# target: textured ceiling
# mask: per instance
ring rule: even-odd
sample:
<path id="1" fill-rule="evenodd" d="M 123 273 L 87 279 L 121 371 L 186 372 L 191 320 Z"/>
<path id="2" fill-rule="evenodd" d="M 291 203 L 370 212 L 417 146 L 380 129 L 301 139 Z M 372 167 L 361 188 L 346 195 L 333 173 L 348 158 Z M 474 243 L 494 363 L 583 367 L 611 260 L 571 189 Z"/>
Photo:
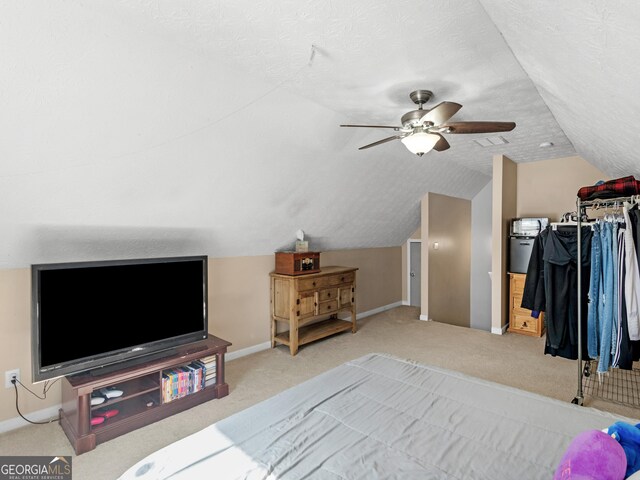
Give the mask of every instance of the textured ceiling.
<path id="1" fill-rule="evenodd" d="M 428 191 L 471 199 L 490 179 L 493 154 L 505 154 L 518 163 L 579 154 L 611 176 L 640 173 L 636 128 L 639 40 L 640 8 L 631 2 L 538 2 L 524 6 L 518 1 L 400 1 L 392 2 L 280 1 L 266 2 L 198 0 L 56 2 L 40 1 L 0 3 L 0 101 L 3 113 L 0 117 L 0 267 L 18 267 L 41 262 L 203 253 L 216 256 L 268 254 L 291 245 L 299 228 L 307 232 L 312 248 L 327 249 L 400 245 L 418 227 L 420 198 Z M 401 115 L 415 107 L 407 95 L 414 89 L 430 89 L 435 93 L 427 108 L 447 99 L 464 105 L 452 120 L 515 121 L 516 129 L 502 135 L 509 144 L 484 148 L 472 141 L 484 135 L 447 135 L 451 149 L 414 157 L 398 140 L 359 152 L 358 147 L 390 135 L 388 130 L 338 128 L 340 123 L 399 124 Z M 552 148 L 538 148 L 542 142 L 553 142 Z"/>
<path id="2" fill-rule="evenodd" d="M 614 178 L 633 174 L 640 179 L 640 134 L 640 96 L 638 90 L 640 77 L 640 3 L 628 1 L 586 1 L 578 0 L 562 1 L 542 0 L 534 3 L 509 0 L 481 0 L 511 49 L 534 84 L 560 126 L 582 157 Z"/>
<path id="3" fill-rule="evenodd" d="M 463 165 L 491 176 L 492 153 L 504 153 L 516 161 L 531 161 L 575 154 L 575 150 L 555 121 L 549 109 L 480 3 L 466 0 L 374 2 L 288 1 L 258 3 L 249 1 L 135 2 L 109 2 L 109 10 L 137 27 L 210 58 L 215 59 L 343 115 L 351 122 L 399 125 L 402 114 L 416 107 L 407 95 L 415 89 L 430 89 L 436 94 L 425 107 L 433 107 L 442 100 L 456 101 L 464 106 L 453 120 L 494 120 L 515 121 L 519 128 L 507 135 L 510 143 L 507 147 L 486 151 L 472 142 L 473 137 L 448 137 L 455 148 L 445 154 Z M 389 137 L 389 130 L 350 132 L 355 137 L 373 139 Z M 554 142 L 554 152 L 539 150 L 539 143 Z M 246 92 L 246 103 L 260 98 L 261 92 Z M 396 141 L 392 151 L 404 149 Z"/>

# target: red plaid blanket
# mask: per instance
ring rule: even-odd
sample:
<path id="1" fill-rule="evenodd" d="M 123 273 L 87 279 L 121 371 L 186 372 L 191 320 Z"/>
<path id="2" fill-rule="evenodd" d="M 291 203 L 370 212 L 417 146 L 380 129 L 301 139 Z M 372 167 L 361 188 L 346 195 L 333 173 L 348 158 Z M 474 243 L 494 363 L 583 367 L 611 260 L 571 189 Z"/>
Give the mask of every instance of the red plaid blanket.
<path id="1" fill-rule="evenodd" d="M 603 199 L 634 195 L 640 194 L 640 182 L 636 180 L 633 176 L 627 176 L 605 182 L 591 186 L 581 187 L 578 192 L 577 196 L 582 200 L 593 200 L 597 198 L 601 198 Z"/>

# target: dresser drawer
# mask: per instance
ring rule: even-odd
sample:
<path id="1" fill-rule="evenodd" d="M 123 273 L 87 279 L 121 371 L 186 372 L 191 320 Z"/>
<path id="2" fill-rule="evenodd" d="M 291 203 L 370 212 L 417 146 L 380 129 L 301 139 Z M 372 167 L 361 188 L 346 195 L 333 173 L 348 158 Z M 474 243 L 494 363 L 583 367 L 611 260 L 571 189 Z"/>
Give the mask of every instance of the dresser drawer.
<path id="1" fill-rule="evenodd" d="M 335 300 L 338 296 L 338 289 L 336 288 L 327 288 L 329 289 L 324 289 L 319 291 L 319 302 L 322 302 L 331 300 Z"/>
<path id="2" fill-rule="evenodd" d="M 516 295 L 517 294 L 522 295 L 524 288 L 526 278 L 526 274 L 512 274 L 511 286 L 512 294 Z"/>
<path id="3" fill-rule="evenodd" d="M 325 287 L 329 286 L 329 277 L 312 277 L 314 278 L 298 279 L 298 291 L 310 290 L 314 290 Z"/>
<path id="4" fill-rule="evenodd" d="M 328 283 L 330 285 L 337 285 L 345 283 L 353 283 L 355 276 L 355 272 L 351 272 L 347 273 L 334 275 L 327 277 Z"/>
<path id="5" fill-rule="evenodd" d="M 318 305 L 318 315 L 329 314 L 337 311 L 338 309 L 338 304 L 337 300 L 338 299 L 324 302 L 320 302 Z"/>
<path id="6" fill-rule="evenodd" d="M 521 307 L 522 300 L 522 296 L 520 295 L 515 295 L 512 300 L 513 304 L 513 314 L 517 315 L 526 316 L 530 316 L 531 314 L 531 310 L 527 309 Z"/>
<path id="7" fill-rule="evenodd" d="M 519 330 L 532 333 L 537 333 L 538 327 L 538 319 L 534 318 L 530 316 L 520 315 L 512 315 L 512 325 L 510 325 L 511 329 L 515 330 Z"/>

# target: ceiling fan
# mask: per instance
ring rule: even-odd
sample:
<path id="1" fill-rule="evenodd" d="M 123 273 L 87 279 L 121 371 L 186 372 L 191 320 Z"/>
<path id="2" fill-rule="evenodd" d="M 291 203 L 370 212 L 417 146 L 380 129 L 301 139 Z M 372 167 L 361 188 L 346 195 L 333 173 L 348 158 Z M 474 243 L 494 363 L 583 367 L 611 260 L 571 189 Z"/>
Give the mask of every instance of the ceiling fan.
<path id="1" fill-rule="evenodd" d="M 430 90 L 417 90 L 410 93 L 411 99 L 419 108 L 408 112 L 401 117 L 402 126 L 370 125 L 339 125 L 343 127 L 385 128 L 392 129 L 400 133 L 358 148 L 362 150 L 398 139 L 414 154 L 421 156 L 431 150 L 443 151 L 451 146 L 442 134 L 466 134 L 504 132 L 513 130 L 517 124 L 512 122 L 476 121 L 454 122 L 447 122 L 463 106 L 453 102 L 442 102 L 431 109 L 423 109 L 423 104 L 429 101 L 433 94 Z"/>

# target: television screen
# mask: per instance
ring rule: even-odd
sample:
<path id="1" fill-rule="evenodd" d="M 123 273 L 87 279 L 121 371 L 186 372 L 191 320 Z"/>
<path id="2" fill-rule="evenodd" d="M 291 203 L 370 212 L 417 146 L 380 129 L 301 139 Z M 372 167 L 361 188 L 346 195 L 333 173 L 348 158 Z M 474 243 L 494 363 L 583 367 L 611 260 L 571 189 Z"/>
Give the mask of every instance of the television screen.
<path id="1" fill-rule="evenodd" d="M 207 256 L 32 265 L 32 327 L 33 377 L 34 381 L 81 372 L 170 349 L 175 346 L 207 338 L 208 327 L 207 306 Z"/>

